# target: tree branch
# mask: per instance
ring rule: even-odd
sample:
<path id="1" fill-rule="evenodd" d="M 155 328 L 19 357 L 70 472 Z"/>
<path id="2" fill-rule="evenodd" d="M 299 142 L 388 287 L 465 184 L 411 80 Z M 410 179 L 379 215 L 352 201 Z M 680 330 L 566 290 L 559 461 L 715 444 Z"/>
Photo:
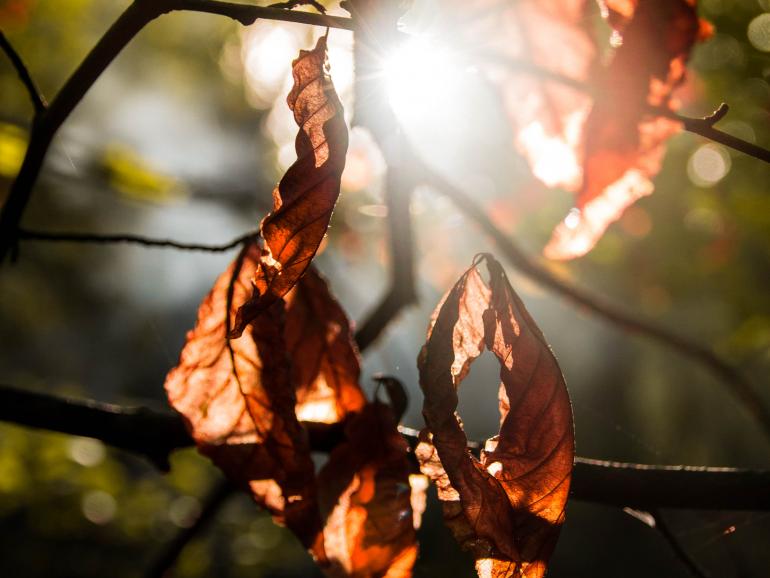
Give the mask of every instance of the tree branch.
<path id="1" fill-rule="evenodd" d="M 571 493 L 574 499 L 616 506 L 648 509 L 656 507 L 719 510 L 770 510 L 770 471 L 684 466 L 660 466 L 612 462 L 578 457 L 575 461 Z M 148 458 L 159 467 L 167 469 L 170 452 L 194 445 L 179 414 L 154 411 L 146 408 L 124 407 L 87 400 L 77 400 L 26 391 L 0 384 L 0 420 L 27 426 L 99 439 L 110 445 Z M 344 436 L 341 426 L 305 422 L 313 451 L 329 452 Z M 417 443 L 417 430 L 400 426 L 401 433 L 413 448 Z"/>
<path id="2" fill-rule="evenodd" d="M 770 150 L 764 148 L 714 128 L 714 124 L 723 118 L 729 110 L 727 103 L 722 103 L 716 111 L 707 117 L 703 118 L 691 118 L 676 114 L 672 115 L 674 119 L 682 123 L 685 130 L 692 133 L 697 134 L 710 140 L 716 142 L 752 157 L 770 164 Z"/>
<path id="3" fill-rule="evenodd" d="M 8 197 L 0 212 L 0 265 L 16 247 L 20 221 L 40 172 L 45 157 L 55 134 L 86 93 L 111 62 L 144 26 L 167 10 L 170 0 L 134 0 L 102 37 L 65 84 L 46 110 L 37 116 L 33 125 L 27 150 L 20 170 L 10 189 Z"/>
<path id="4" fill-rule="evenodd" d="M 387 219 L 390 251 L 390 283 L 388 291 L 379 303 L 367 316 L 355 336 L 359 348 L 364 349 L 373 343 L 403 308 L 416 302 L 417 298 L 415 283 L 412 219 L 410 209 L 412 186 L 404 177 L 403 164 L 389 154 L 386 190 Z"/>
<path id="5" fill-rule="evenodd" d="M 387 92 L 381 72 L 382 62 L 380 55 L 398 43 L 400 36 L 397 26 L 398 13 L 387 3 L 358 3 L 350 4 L 359 26 L 354 33 L 354 86 L 356 97 L 352 124 L 368 129 L 381 151 L 387 166 L 385 194 L 390 258 L 390 283 L 387 291 L 379 303 L 368 315 L 355 336 L 361 348 L 372 344 L 403 308 L 417 301 L 415 277 L 413 228 L 410 206 L 415 183 L 408 171 L 410 161 L 408 145 L 387 97 Z"/>
<path id="6" fill-rule="evenodd" d="M 174 9 L 179 10 L 199 12 L 225 16 L 235 20 L 246 26 L 252 24 L 259 19 L 284 21 L 331 28 L 350 30 L 354 30 L 354 22 L 351 18 L 332 16 L 307 12 L 295 11 L 272 7 L 266 7 L 235 3 L 217 0 L 178 0 Z"/>
<path id="7" fill-rule="evenodd" d="M 190 251 L 215 252 L 226 252 L 254 239 L 260 235 L 256 232 L 250 232 L 237 237 L 226 243 L 217 245 L 183 243 L 168 239 L 156 239 L 130 234 L 102 234 L 80 233 L 43 232 L 20 229 L 18 236 L 19 240 L 53 242 L 66 242 L 96 244 L 105 244 L 120 243 L 135 244 L 147 247 L 168 248 Z"/>
<path id="8" fill-rule="evenodd" d="M 46 109 L 47 105 L 45 99 L 40 91 L 37 87 L 21 57 L 11 44 L 2 31 L 0 29 L 0 47 L 5 52 L 15 69 L 20 79 L 28 93 L 34 109 L 36 116 L 40 114 Z"/>
<path id="9" fill-rule="evenodd" d="M 757 394 L 749 381 L 738 369 L 721 358 L 711 350 L 685 337 L 625 312 L 600 297 L 560 279 L 545 267 L 532 260 L 516 244 L 497 228 L 481 207 L 461 190 L 433 171 L 413 155 L 417 169 L 424 177 L 424 182 L 446 196 L 467 216 L 474 221 L 491 239 L 507 259 L 518 271 L 539 284 L 562 296 L 570 302 L 631 333 L 642 335 L 670 348 L 678 354 L 699 364 L 722 382 L 736 400 L 744 407 L 763 429 L 770 439 L 770 414 L 761 397 Z"/>

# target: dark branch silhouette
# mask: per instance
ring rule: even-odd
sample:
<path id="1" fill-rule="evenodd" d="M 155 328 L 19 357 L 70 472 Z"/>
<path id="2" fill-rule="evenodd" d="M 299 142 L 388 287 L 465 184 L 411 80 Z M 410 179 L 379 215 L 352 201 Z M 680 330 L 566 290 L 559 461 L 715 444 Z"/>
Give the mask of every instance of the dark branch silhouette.
<path id="1" fill-rule="evenodd" d="M 106 234 L 47 232 L 19 229 L 19 239 L 27 241 L 58 242 L 64 242 L 98 244 L 112 244 L 116 243 L 135 244 L 146 247 L 165 248 L 190 251 L 213 252 L 225 252 L 235 248 L 258 237 L 258 232 L 246 233 L 223 244 L 203 244 L 185 243 L 168 239 L 158 239 L 130 234 Z"/>
<path id="2" fill-rule="evenodd" d="M 173 9 L 179 10 L 200 12 L 225 16 L 235 20 L 246 26 L 252 24 L 258 19 L 292 22 L 316 26 L 350 30 L 354 30 L 354 21 L 350 18 L 305 12 L 293 11 L 282 8 L 257 6 L 216 0 L 178 0 Z"/>
<path id="3" fill-rule="evenodd" d="M 716 468 L 689 466 L 663 466 L 612 462 L 578 457 L 575 462 L 571 494 L 574 499 L 621 507 L 625 506 L 642 509 L 663 508 L 753 510 L 770 510 L 770 471 L 757 471 L 728 468 Z M 88 400 L 79 400 L 26 391 L 6 385 L 0 385 L 0 420 L 32 427 L 98 439 L 109 445 L 147 458 L 160 468 L 168 468 L 168 458 L 173 451 L 193 445 L 193 441 L 187 432 L 181 416 L 175 413 L 138 407 L 125 407 Z M 304 422 L 313 451 L 328 452 L 343 438 L 342 426 Z M 400 426 L 401 433 L 413 448 L 417 443 L 417 430 Z M 478 449 L 479 444 L 472 444 L 471 449 Z"/>
<path id="4" fill-rule="evenodd" d="M 8 40 L 4 33 L 0 29 L 0 48 L 5 52 L 15 69 L 21 81 L 28 93 L 36 115 L 40 114 L 46 109 L 47 105 L 45 99 L 31 76 L 27 67 L 21 57 Z"/>

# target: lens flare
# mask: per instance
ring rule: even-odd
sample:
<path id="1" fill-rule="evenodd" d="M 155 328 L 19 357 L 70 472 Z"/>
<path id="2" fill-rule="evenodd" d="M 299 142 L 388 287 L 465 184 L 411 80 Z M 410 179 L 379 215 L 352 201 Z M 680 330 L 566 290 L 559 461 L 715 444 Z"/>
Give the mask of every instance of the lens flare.
<path id="1" fill-rule="evenodd" d="M 395 50 L 384 63 L 384 71 L 389 101 L 396 115 L 404 122 L 430 122 L 448 118 L 451 114 L 453 105 L 461 95 L 462 70 L 449 50 L 433 43 L 428 38 L 412 37 Z"/>

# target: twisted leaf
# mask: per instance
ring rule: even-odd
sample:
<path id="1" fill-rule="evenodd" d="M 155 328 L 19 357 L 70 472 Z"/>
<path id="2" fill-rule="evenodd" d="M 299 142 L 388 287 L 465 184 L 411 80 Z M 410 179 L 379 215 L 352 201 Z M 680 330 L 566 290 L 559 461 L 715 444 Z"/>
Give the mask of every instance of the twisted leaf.
<path id="1" fill-rule="evenodd" d="M 290 290 L 309 266 L 327 230 L 340 190 L 340 184 L 348 143 L 348 134 L 342 106 L 327 73 L 326 37 L 321 37 L 313 51 L 302 51 L 293 64 L 294 87 L 286 100 L 300 129 L 295 142 L 297 160 L 288 170 L 273 193 L 273 211 L 261 221 L 260 230 L 264 244 L 257 269 L 252 279 L 253 294 L 238 310 L 231 336 L 238 337 L 247 325 Z"/>

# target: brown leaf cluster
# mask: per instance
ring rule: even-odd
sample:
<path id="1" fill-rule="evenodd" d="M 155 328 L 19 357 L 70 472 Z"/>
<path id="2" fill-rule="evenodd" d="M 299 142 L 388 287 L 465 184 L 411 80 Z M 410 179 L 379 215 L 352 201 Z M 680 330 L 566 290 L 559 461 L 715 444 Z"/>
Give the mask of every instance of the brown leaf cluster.
<path id="1" fill-rule="evenodd" d="M 508 281 L 499 263 L 488 255 L 484 256 L 491 280 L 486 285 L 475 263 L 458 281 L 435 311 L 427 341 L 419 356 L 420 384 L 424 393 L 423 413 L 428 429 L 423 432 L 416 453 L 423 472 L 436 482 L 446 521 L 459 543 L 475 555 L 478 574 L 483 577 L 518 577 L 537 578 L 543 576 L 563 522 L 574 455 L 574 438 L 570 401 L 560 369 L 546 341 Z M 488 440 L 478 460 L 467 449 L 468 442 L 456 411 L 458 401 L 457 390 L 470 369 L 470 364 L 487 348 L 500 362 L 499 414 L 500 434 Z"/>
<path id="2" fill-rule="evenodd" d="M 199 309 L 197 325 L 189 334 L 178 366 L 169 373 L 165 385 L 171 405 L 182 414 L 201 452 L 210 457 L 233 482 L 249 490 L 258 504 L 269 510 L 276 522 L 291 528 L 328 576 L 342 577 L 409 576 L 417 554 L 407 448 L 389 406 L 378 402 L 368 404 L 358 382 L 360 365 L 349 322 L 324 281 L 311 267 L 288 297 L 288 306 L 281 299 L 256 318 L 238 340 L 227 339 L 230 320 L 249 294 L 250 280 L 260 265 L 260 249 L 252 243 L 218 279 Z M 345 439 L 332 451 L 329 460 L 316 477 L 306 433 L 299 420 L 345 423 Z"/>

